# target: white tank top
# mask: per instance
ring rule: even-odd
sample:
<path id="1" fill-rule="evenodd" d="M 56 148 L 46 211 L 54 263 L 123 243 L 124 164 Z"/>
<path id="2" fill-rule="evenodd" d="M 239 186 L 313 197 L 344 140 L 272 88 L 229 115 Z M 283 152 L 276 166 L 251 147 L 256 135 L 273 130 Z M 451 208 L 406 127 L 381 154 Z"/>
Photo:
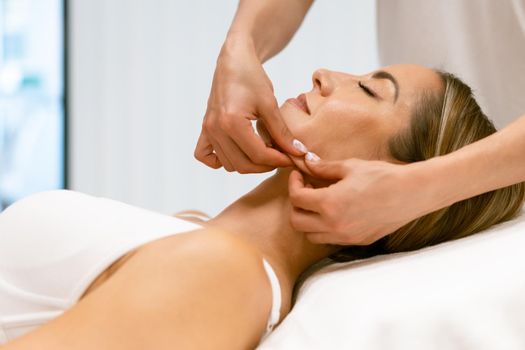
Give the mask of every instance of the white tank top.
<path id="1" fill-rule="evenodd" d="M 49 191 L 28 197 L 16 203 L 0 214 L 0 345 L 30 331 L 56 317 L 75 304 L 93 281 L 116 260 L 137 247 L 160 238 L 203 228 L 198 225 L 173 217 L 156 213 L 108 199 L 98 198 L 71 191 Z M 263 259 L 263 265 L 270 281 L 273 295 L 272 310 L 268 320 L 266 336 L 278 322 L 281 299 L 281 293 L 278 279 L 267 261 Z"/>
<path id="2" fill-rule="evenodd" d="M 443 69 L 456 74 L 472 87 L 481 107 L 494 122 L 498 128 L 502 128 L 521 115 L 525 114 L 525 99 L 523 95 L 525 88 L 525 0 L 378 0 L 378 36 L 381 65 L 388 65 L 398 63 L 417 63 L 433 68 Z"/>

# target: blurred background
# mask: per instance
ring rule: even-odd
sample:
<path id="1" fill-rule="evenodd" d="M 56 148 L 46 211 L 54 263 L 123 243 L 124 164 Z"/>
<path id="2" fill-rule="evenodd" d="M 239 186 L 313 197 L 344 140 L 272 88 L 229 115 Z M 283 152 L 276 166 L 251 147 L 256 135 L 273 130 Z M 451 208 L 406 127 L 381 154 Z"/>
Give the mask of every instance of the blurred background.
<path id="1" fill-rule="evenodd" d="M 171 213 L 187 209 L 199 209 L 212 216 L 269 175 L 241 175 L 208 168 L 193 159 L 193 150 L 199 134 L 214 71 L 216 58 L 237 7 L 237 0 L 88 0 L 0 0 L 0 199 L 3 207 L 33 192 L 64 187 L 125 202 L 165 213 Z M 321 67 L 357 73 L 366 72 L 378 68 L 375 1 L 349 0 L 315 1 L 302 27 L 288 47 L 264 66 L 273 82 L 279 103 L 311 88 L 311 73 Z"/>
<path id="2" fill-rule="evenodd" d="M 20 198 L 43 189 L 60 188 L 66 186 L 65 171 L 65 106 L 64 94 L 65 90 L 64 29 L 64 0 L 0 0 L 0 210 Z"/>

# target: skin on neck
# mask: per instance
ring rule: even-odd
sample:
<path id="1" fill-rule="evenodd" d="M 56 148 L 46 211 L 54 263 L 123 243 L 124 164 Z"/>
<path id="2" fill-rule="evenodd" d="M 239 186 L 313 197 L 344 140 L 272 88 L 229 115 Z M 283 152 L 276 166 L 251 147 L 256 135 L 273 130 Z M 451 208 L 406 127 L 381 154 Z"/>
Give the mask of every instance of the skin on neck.
<path id="1" fill-rule="evenodd" d="M 288 178 L 292 168 L 284 168 L 278 170 L 276 174 L 267 179 L 254 189 L 236 201 L 214 218 L 208 221 L 209 225 L 231 233 L 247 241 L 258 249 L 274 268 L 281 281 L 282 287 L 292 289 L 295 282 L 301 273 L 313 264 L 337 251 L 339 247 L 331 245 L 320 245 L 309 242 L 304 234 L 293 229 L 289 221 L 290 212 L 292 208 L 288 195 Z"/>

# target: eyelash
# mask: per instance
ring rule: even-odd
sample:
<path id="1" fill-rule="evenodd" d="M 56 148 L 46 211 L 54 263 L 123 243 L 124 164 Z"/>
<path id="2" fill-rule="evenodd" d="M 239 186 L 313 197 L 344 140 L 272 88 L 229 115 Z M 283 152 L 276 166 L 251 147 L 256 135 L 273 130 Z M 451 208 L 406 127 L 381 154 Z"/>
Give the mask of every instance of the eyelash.
<path id="1" fill-rule="evenodd" d="M 362 83 L 360 80 L 358 83 L 358 85 L 361 89 L 365 91 L 366 94 L 372 97 L 376 97 L 376 94 L 370 89 L 363 84 Z"/>

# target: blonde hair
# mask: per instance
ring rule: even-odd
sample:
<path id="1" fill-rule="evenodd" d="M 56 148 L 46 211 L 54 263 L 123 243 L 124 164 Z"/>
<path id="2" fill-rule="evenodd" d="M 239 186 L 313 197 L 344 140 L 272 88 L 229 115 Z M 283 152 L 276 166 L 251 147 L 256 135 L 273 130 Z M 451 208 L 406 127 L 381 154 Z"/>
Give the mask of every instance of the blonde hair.
<path id="1" fill-rule="evenodd" d="M 430 158 L 447 154 L 496 132 L 496 128 L 483 112 L 477 103 L 470 88 L 457 77 L 449 73 L 438 71 L 444 86 L 440 93 L 423 92 L 412 114 L 409 128 L 389 141 L 389 151 L 394 158 L 405 163 L 423 161 Z M 408 251 L 464 237 L 483 230 L 493 225 L 513 218 L 519 211 L 523 204 L 525 193 L 525 183 L 519 183 L 464 200 L 421 217 L 411 222 L 369 246 L 353 246 L 345 248 L 332 256 L 333 260 L 346 261 L 373 256 L 379 254 Z"/>

